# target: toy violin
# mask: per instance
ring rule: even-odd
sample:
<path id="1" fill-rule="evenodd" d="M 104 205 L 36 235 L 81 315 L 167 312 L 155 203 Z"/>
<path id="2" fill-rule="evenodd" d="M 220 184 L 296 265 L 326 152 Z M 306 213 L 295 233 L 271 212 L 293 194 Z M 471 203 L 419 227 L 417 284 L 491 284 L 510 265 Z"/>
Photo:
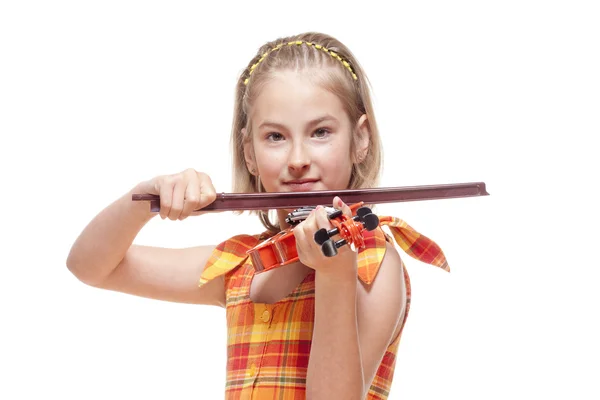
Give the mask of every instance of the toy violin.
<path id="1" fill-rule="evenodd" d="M 355 216 L 351 217 L 343 215 L 341 210 L 329 209 L 328 216 L 335 228 L 328 230 L 323 228 L 317 231 L 314 236 L 315 242 L 320 245 L 324 255 L 328 257 L 336 256 L 338 248 L 344 245 L 349 245 L 356 249 L 364 248 L 362 232 L 366 230 L 371 231 L 379 226 L 379 218 L 360 202 L 349 206 Z M 251 257 L 253 266 L 257 273 L 262 272 L 298 261 L 298 256 L 293 228 L 289 228 L 280 232 L 246 252 Z M 299 223 L 302 218 L 295 219 L 296 215 L 303 212 L 305 218 L 311 208 L 306 208 L 290 213 L 286 221 L 293 224 Z M 341 238 L 335 242 L 330 238 L 338 234 Z"/>
<path id="2" fill-rule="evenodd" d="M 285 209 L 295 210 L 288 214 L 286 221 L 291 227 L 276 234 L 247 252 L 257 273 L 262 272 L 297 261 L 298 257 L 293 229 L 316 205 L 324 205 L 328 211 L 328 216 L 333 226 L 331 230 L 321 229 L 314 234 L 314 241 L 321 246 L 323 254 L 328 257 L 336 256 L 338 247 L 348 245 L 355 249 L 364 248 L 363 232 L 376 229 L 380 225 L 379 217 L 371 212 L 370 208 L 364 206 L 365 203 L 369 204 L 481 196 L 489 195 L 483 182 L 405 187 L 389 187 L 369 189 L 326 190 L 305 192 L 245 193 L 218 193 L 214 202 L 202 208 L 203 211 L 227 211 Z M 151 211 L 156 212 L 160 211 L 160 199 L 158 195 L 140 194 L 133 194 L 132 201 L 150 201 Z M 336 195 L 349 205 L 353 215 L 349 217 L 328 205 Z M 340 236 L 338 240 L 333 240 L 333 236 Z"/>

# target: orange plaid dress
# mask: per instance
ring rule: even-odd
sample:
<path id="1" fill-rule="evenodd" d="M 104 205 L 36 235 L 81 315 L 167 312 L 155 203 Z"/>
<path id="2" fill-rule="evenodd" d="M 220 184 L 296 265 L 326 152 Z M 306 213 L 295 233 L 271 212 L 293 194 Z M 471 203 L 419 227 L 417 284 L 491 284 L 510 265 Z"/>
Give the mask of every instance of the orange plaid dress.
<path id="1" fill-rule="evenodd" d="M 264 233 L 260 235 L 240 235 L 233 237 L 217 246 L 207 264 L 199 282 L 200 286 L 220 275 L 224 275 L 226 292 L 227 348 L 226 399 L 277 399 L 288 400 L 305 398 L 306 378 L 312 338 L 315 306 L 315 273 L 310 273 L 288 296 L 273 304 L 258 304 L 250 301 L 250 287 L 254 273 L 254 269 L 246 252 L 268 238 L 268 234 Z M 440 248 L 431 240 L 415 231 L 403 221 L 392 217 L 380 217 L 380 225 L 387 225 L 401 248 L 411 256 L 449 271 L 445 258 Z M 386 251 L 386 242 L 392 239 L 380 227 L 370 232 L 364 231 L 365 247 L 358 252 L 358 278 L 369 285 L 375 277 Z M 367 399 L 387 399 L 393 377 L 401 331 L 389 344 L 368 392 Z M 406 320 L 410 305 L 411 289 L 409 275 L 404 268 L 407 296 L 407 304 L 402 329 Z"/>

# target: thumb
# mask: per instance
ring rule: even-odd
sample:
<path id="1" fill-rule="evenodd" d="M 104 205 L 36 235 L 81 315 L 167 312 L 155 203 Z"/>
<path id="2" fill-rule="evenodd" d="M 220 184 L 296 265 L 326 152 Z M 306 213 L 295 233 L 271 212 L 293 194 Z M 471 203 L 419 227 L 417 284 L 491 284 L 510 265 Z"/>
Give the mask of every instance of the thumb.
<path id="1" fill-rule="evenodd" d="M 335 196 L 333 202 L 334 209 L 335 208 L 339 210 L 342 210 L 343 214 L 347 216 L 348 217 L 352 217 L 352 212 L 349 206 L 341 200 L 341 198 L 337 196 Z"/>

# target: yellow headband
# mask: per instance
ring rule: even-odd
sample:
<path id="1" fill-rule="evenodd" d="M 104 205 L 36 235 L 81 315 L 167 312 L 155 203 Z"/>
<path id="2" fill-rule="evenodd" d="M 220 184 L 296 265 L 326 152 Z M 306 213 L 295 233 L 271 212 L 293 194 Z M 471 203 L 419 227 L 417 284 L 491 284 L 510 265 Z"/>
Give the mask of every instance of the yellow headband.
<path id="1" fill-rule="evenodd" d="M 357 80 L 357 76 L 352 69 L 349 63 L 343 59 L 336 53 L 320 45 L 309 42 L 297 41 L 287 42 L 287 45 L 292 46 L 293 44 L 300 45 L 304 43 L 309 46 L 313 46 L 317 49 L 323 50 L 325 52 L 342 63 L 342 65 L 350 71 L 354 80 Z M 286 44 L 281 43 L 273 48 L 265 52 L 257 62 L 250 67 L 248 77 L 244 80 L 244 84 L 247 85 L 250 77 L 257 66 L 272 52 L 278 50 Z"/>

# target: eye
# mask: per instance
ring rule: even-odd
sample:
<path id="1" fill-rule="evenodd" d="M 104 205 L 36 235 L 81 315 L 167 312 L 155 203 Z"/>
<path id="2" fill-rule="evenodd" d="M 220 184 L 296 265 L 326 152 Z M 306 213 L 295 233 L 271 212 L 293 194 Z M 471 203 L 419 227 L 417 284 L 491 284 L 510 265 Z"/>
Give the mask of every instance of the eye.
<path id="1" fill-rule="evenodd" d="M 329 129 L 325 128 L 319 128 L 314 132 L 314 136 L 318 138 L 323 138 L 327 136 L 327 135 L 331 133 Z"/>
<path id="2" fill-rule="evenodd" d="M 284 139 L 283 135 L 277 132 L 270 132 L 272 133 L 268 133 L 266 137 L 267 139 L 267 140 L 275 142 L 276 141 L 280 141 Z"/>

